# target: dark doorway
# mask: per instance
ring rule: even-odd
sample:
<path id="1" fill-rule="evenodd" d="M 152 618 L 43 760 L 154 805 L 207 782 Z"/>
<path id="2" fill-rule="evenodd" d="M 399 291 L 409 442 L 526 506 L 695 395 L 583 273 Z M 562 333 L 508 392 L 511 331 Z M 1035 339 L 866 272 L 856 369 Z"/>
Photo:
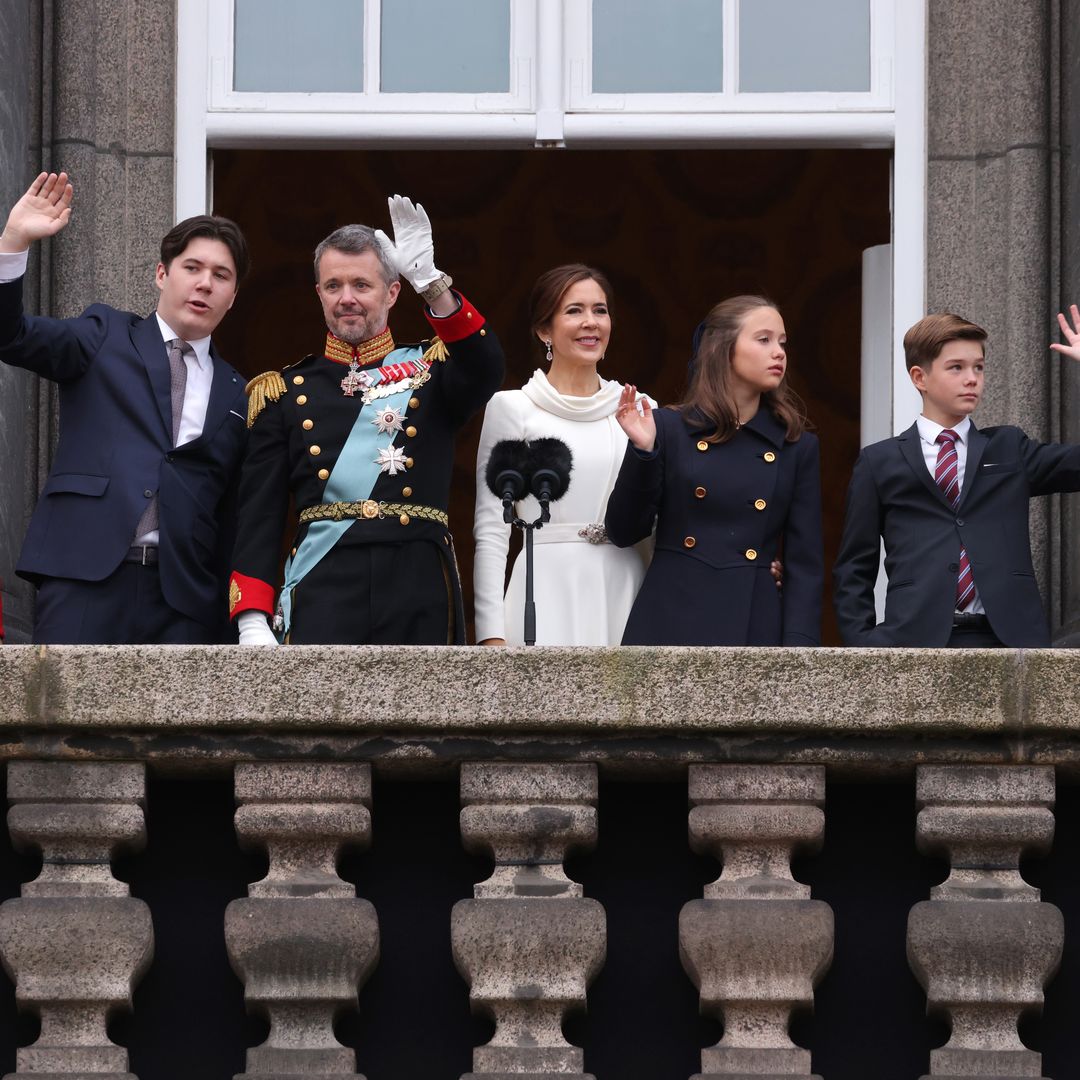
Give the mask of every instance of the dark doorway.
<path id="1" fill-rule="evenodd" d="M 621 151 L 216 151 L 214 158 L 214 208 L 242 224 L 253 246 L 254 270 L 217 338 L 225 355 L 249 376 L 292 363 L 322 346 L 324 328 L 312 286 L 311 251 L 336 226 L 355 220 L 388 228 L 385 200 L 392 193 L 408 194 L 426 205 L 434 225 L 437 261 L 487 317 L 508 352 L 507 387 L 523 385 L 542 357 L 527 328 L 527 298 L 538 273 L 563 262 L 581 261 L 602 267 L 615 286 L 613 341 L 602 374 L 636 384 L 666 404 L 683 391 L 691 332 L 713 303 L 737 292 L 763 292 L 778 303 L 789 331 L 792 380 L 821 436 L 827 566 L 831 564 L 839 538 L 847 480 L 859 442 L 861 252 L 890 238 L 888 151 L 851 150 L 662 150 Z M 471 597 L 473 477 L 480 422 L 476 417 L 458 443 L 450 513 L 467 596 Z M 403 293 L 390 322 L 397 341 L 406 342 L 430 335 L 417 298 Z M 827 596 L 825 642 L 839 642 Z"/>

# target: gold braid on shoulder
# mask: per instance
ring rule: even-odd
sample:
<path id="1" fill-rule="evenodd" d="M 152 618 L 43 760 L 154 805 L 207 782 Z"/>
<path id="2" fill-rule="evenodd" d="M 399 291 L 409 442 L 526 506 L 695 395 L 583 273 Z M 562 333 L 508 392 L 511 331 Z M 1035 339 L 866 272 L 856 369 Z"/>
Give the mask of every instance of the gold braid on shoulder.
<path id="1" fill-rule="evenodd" d="M 444 362 L 449 358 L 449 353 L 444 342 L 437 335 L 430 340 L 427 350 L 423 354 L 422 359 L 429 362 Z"/>
<path id="2" fill-rule="evenodd" d="M 245 390 L 249 397 L 248 404 L 247 425 L 250 429 L 268 401 L 277 401 L 286 393 L 287 387 L 279 371 L 268 371 L 257 376 L 247 383 Z"/>

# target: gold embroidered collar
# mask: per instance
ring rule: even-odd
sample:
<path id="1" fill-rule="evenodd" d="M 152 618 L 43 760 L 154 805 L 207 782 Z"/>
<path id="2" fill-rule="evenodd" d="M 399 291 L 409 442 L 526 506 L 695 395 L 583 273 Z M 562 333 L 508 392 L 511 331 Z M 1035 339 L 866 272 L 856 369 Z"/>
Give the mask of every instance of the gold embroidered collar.
<path id="1" fill-rule="evenodd" d="M 355 363 L 362 366 L 381 360 L 394 350 L 395 346 L 390 329 L 386 329 L 374 338 L 355 346 L 351 345 L 329 332 L 327 333 L 324 356 L 335 362 L 345 364 Z"/>

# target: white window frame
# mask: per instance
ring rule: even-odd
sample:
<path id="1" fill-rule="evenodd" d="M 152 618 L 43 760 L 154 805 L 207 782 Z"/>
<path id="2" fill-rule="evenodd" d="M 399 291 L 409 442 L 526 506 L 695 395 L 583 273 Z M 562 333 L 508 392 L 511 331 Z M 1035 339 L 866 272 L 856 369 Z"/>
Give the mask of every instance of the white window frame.
<path id="1" fill-rule="evenodd" d="M 925 313 L 927 120 L 926 109 L 927 0 L 874 0 L 872 90 L 859 105 L 849 95 L 743 94 L 756 108 L 693 109 L 695 95 L 664 95 L 666 108 L 646 108 L 652 95 L 622 95 L 622 108 L 573 108 L 580 72 L 575 66 L 585 54 L 580 33 L 582 12 L 592 12 L 589 0 L 512 0 L 513 95 L 499 95 L 239 95 L 224 89 L 232 84 L 222 59 L 231 65 L 232 45 L 223 43 L 221 18 L 232 23 L 232 0 L 177 0 L 177 35 L 175 212 L 178 219 L 210 208 L 210 151 L 214 148 L 520 148 L 538 146 L 585 148 L 652 147 L 711 148 L 832 146 L 892 149 L 893 288 L 891 317 L 893 352 L 891 416 L 897 433 L 909 424 L 919 405 L 901 364 L 903 331 Z M 350 99 L 351 108 L 326 109 L 324 98 Z M 365 54 L 365 87 L 378 69 Z M 877 51 L 892 22 L 891 46 Z M 378 34 L 365 34 L 366 48 L 377 46 Z M 891 86 L 889 103 L 882 98 L 886 81 Z M 725 38 L 735 48 L 737 28 Z"/>
<path id="2" fill-rule="evenodd" d="M 238 91 L 234 89 L 235 55 L 235 0 L 216 0 L 207 7 L 207 48 L 209 59 L 209 112 L 316 113 L 420 113 L 533 112 L 534 106 L 532 94 L 537 0 L 506 0 L 510 7 L 509 91 L 505 93 L 393 93 L 381 91 L 381 0 L 359 0 L 363 7 L 363 92 L 290 92 Z"/>
<path id="3" fill-rule="evenodd" d="M 723 37 L 722 90 L 717 92 L 649 93 L 597 93 L 592 90 L 593 50 L 593 5 L 591 0 L 572 0 L 566 7 L 566 53 L 568 61 L 568 108 L 572 112 L 619 111 L 659 113 L 676 112 L 711 113 L 785 113 L 891 111 L 893 107 L 893 84 L 894 0 L 870 0 L 870 88 L 863 92 L 752 92 L 739 90 L 739 20 L 741 4 L 755 0 L 723 0 Z"/>

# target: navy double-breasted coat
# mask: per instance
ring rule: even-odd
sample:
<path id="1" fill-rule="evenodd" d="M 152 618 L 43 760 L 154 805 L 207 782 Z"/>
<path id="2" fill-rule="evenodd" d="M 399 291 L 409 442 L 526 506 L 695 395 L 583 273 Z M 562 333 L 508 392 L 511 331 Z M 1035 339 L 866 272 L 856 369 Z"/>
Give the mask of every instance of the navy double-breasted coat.
<path id="1" fill-rule="evenodd" d="M 606 514 L 608 538 L 619 547 L 634 544 L 656 527 L 656 552 L 629 618 L 622 644 L 691 645 L 819 645 L 823 567 L 818 439 L 806 432 L 795 442 L 785 442 L 786 426 L 764 407 L 726 443 L 707 442 L 709 431 L 670 408 L 656 410 L 657 444 L 649 454 L 629 444 Z M 771 561 L 779 556 L 784 562 L 783 589 L 778 591 L 770 571 Z"/>

